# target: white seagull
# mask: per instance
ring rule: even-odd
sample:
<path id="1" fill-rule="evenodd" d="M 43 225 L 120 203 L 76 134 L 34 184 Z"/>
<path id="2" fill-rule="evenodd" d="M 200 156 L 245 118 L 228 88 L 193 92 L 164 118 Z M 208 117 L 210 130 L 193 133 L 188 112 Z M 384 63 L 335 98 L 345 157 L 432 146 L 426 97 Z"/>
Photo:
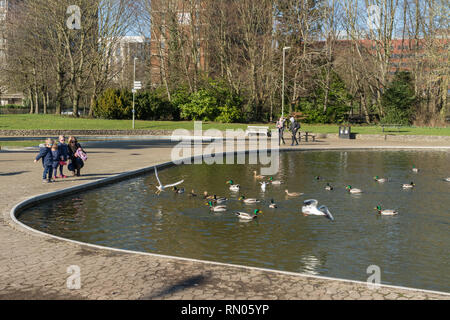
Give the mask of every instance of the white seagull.
<path id="1" fill-rule="evenodd" d="M 158 189 L 155 193 L 159 195 L 161 192 L 165 191 L 165 189 L 169 188 L 174 187 L 183 183 L 185 181 L 183 180 L 182 180 L 178 182 L 172 184 L 164 185 L 161 182 L 158 176 L 157 168 L 155 166 L 154 168 L 155 174 L 158 182 L 159 184 L 160 185 L 155 187 Z"/>
<path id="2" fill-rule="evenodd" d="M 323 205 L 318 208 L 317 209 L 318 201 L 314 199 L 312 199 L 304 201 L 304 204 L 302 208 L 302 213 L 305 215 L 314 215 L 325 216 L 329 219 L 333 221 L 334 219 L 331 213 L 326 206 Z"/>

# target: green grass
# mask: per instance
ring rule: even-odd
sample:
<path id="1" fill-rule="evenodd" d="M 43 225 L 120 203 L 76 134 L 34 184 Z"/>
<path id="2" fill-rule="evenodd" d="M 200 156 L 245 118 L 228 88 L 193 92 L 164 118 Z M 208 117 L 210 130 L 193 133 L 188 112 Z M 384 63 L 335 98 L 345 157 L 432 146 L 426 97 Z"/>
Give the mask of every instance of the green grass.
<path id="1" fill-rule="evenodd" d="M 132 124 L 131 120 L 112 120 L 76 118 L 66 116 L 21 114 L 19 115 L 0 115 L 0 130 L 42 130 L 46 129 L 81 130 L 127 130 L 131 129 Z M 194 130 L 194 122 L 181 121 L 177 122 L 171 121 L 136 121 L 135 129 L 156 130 L 170 130 L 181 129 Z M 398 131 L 394 128 L 390 128 L 386 129 L 384 134 L 409 135 L 431 135 L 450 136 L 450 127 L 442 128 L 418 127 L 403 127 Z M 302 124 L 302 131 L 308 131 L 318 133 L 338 133 L 339 125 L 316 125 Z M 246 129 L 248 124 L 203 123 L 203 130 L 214 129 L 222 130 L 231 129 Z M 383 134 L 381 127 L 377 126 L 355 126 L 352 126 L 352 133 L 365 134 Z M 269 127 L 273 128 L 275 127 L 272 123 Z"/>

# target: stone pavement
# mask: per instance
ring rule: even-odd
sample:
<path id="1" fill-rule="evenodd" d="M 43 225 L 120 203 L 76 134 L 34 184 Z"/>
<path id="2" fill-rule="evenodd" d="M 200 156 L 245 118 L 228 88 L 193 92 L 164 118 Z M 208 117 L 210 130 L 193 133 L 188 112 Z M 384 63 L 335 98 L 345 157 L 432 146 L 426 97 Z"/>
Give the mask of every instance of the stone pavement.
<path id="1" fill-rule="evenodd" d="M 217 299 L 337 299 L 449 299 L 450 295 L 382 286 L 374 290 L 369 290 L 366 284 L 243 267 L 186 260 L 161 256 L 119 252 L 76 244 L 37 234 L 14 223 L 9 216 L 10 210 L 21 201 L 40 194 L 92 181 L 123 172 L 157 164 L 170 160 L 171 146 L 162 144 L 148 145 L 128 145 L 104 146 L 96 145 L 88 149 L 89 159 L 82 172 L 83 176 L 45 185 L 41 181 L 42 165 L 33 163 L 36 152 L 0 152 L 0 299 L 194 299 L 198 300 Z M 302 144 L 298 149 L 311 148 L 394 147 L 400 143 L 377 141 L 348 141 L 327 139 L 314 143 Z M 81 290 L 68 290 L 66 283 L 69 276 L 66 268 L 74 264 L 81 268 Z M 406 147 L 422 146 L 420 142 L 409 142 L 400 145 Z M 449 142 L 435 142 L 436 147 L 450 147 Z M 423 146 L 429 147 L 431 142 L 425 142 Z"/>

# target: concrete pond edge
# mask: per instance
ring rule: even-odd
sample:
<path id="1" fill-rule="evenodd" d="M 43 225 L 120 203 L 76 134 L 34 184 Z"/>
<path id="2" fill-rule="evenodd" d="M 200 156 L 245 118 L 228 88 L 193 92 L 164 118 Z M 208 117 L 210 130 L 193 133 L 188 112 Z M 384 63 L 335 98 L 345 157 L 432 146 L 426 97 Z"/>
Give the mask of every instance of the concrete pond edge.
<path id="1" fill-rule="evenodd" d="M 233 264 L 167 255 L 122 249 L 87 243 L 61 237 L 43 232 L 30 227 L 19 221 L 18 218 L 24 210 L 42 202 L 66 196 L 76 191 L 86 191 L 133 178 L 145 174 L 153 172 L 155 167 L 159 170 L 176 166 L 172 161 L 169 161 L 126 172 L 113 176 L 67 188 L 35 196 L 22 201 L 14 206 L 10 211 L 9 217 L 14 226 L 18 227 L 33 234 L 66 242 L 96 249 L 129 254 L 133 254 L 185 261 L 236 268 L 288 275 L 305 278 L 311 278 L 320 280 L 337 281 L 351 283 L 368 286 L 369 284 L 362 281 L 321 276 L 264 268 Z M 279 150 L 280 152 L 299 151 L 355 151 L 388 149 L 389 150 L 395 149 L 406 150 L 414 149 L 437 150 L 450 150 L 450 147 L 365 147 L 353 148 L 345 147 L 341 148 L 337 147 L 332 148 L 308 149 L 284 148 Z M 441 295 L 446 296 L 450 298 L 450 292 L 437 291 L 384 284 L 375 285 L 375 289 L 387 288 Z M 231 154 L 235 155 L 262 152 L 270 152 L 277 149 L 267 149 L 263 150 L 251 150 L 223 153 L 201 155 L 183 159 L 182 161 L 193 161 L 207 157 L 224 156 Z"/>

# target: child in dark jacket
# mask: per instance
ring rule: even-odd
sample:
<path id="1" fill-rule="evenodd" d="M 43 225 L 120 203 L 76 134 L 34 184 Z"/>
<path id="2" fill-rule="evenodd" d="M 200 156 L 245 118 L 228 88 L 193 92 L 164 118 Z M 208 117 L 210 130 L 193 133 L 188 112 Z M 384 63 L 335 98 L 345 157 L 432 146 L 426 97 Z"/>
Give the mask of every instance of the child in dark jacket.
<path id="1" fill-rule="evenodd" d="M 55 177 L 58 178 L 67 178 L 67 176 L 63 174 L 63 168 L 66 163 L 68 159 L 68 146 L 65 142 L 65 138 L 62 134 L 60 137 L 59 135 L 59 142 L 58 147 L 60 158 L 61 156 L 59 163 L 59 170 L 60 174 L 61 175 L 57 176 L 57 172 L 55 170 Z"/>
<path id="2" fill-rule="evenodd" d="M 43 175 L 43 182 L 46 183 L 52 182 L 53 161 L 52 150 L 51 152 L 51 147 L 53 144 L 53 140 L 49 138 L 45 141 L 45 145 L 41 147 L 40 146 L 40 151 L 34 161 L 35 163 L 42 158 L 42 163 L 44 168 Z"/>
<path id="3" fill-rule="evenodd" d="M 59 164 L 61 160 L 60 152 L 58 148 L 58 144 L 56 142 L 52 145 L 51 149 L 52 157 L 53 158 L 52 165 L 52 170 L 54 174 L 55 178 L 57 178 L 57 171 Z"/>

